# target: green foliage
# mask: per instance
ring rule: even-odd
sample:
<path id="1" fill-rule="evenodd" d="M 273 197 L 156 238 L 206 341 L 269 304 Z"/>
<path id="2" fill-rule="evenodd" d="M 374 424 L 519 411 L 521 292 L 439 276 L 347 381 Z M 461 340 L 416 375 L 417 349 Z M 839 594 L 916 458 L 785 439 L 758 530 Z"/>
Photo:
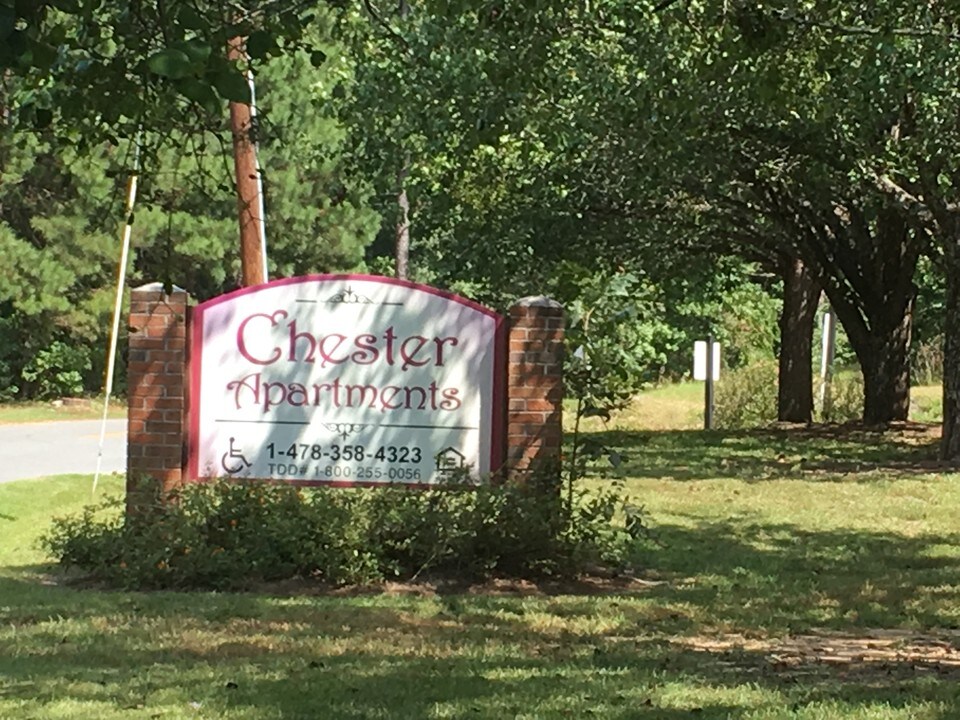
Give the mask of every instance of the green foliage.
<path id="1" fill-rule="evenodd" d="M 663 349 L 664 339 L 672 337 L 672 332 L 662 320 L 662 310 L 651 287 L 633 273 L 602 274 L 587 275 L 584 269 L 569 265 L 562 266 L 559 282 L 560 295 L 576 293 L 573 300 L 566 304 L 567 323 L 564 377 L 567 395 L 576 398 L 587 415 L 623 408 L 645 384 L 654 380 L 665 360 Z"/>
<path id="2" fill-rule="evenodd" d="M 254 482 L 187 485 L 173 497 L 160 498 L 125 518 L 118 500 L 87 507 L 80 515 L 57 520 L 42 542 L 64 568 L 72 567 L 111 585 L 132 588 L 243 588 L 259 582 L 298 578 L 339 585 L 428 576 L 455 579 L 474 579 L 492 575 L 517 577 L 574 576 L 598 564 L 617 569 L 628 563 L 634 538 L 619 516 L 623 500 L 614 490 L 577 495 L 575 505 L 565 508 L 558 495 L 545 494 L 542 488 L 517 484 L 485 485 L 469 490 L 442 488 L 420 492 L 399 488 L 348 490 L 326 488 L 301 490 L 288 486 Z"/>
<path id="3" fill-rule="evenodd" d="M 718 428 L 729 429 L 743 429 L 763 426 L 775 421 L 777 417 L 777 382 L 778 370 L 777 363 L 773 361 L 760 362 L 727 372 L 717 383 L 715 393 L 715 423 Z"/>
<path id="4" fill-rule="evenodd" d="M 861 420 L 863 415 L 864 393 L 863 379 L 859 372 L 843 372 L 836 375 L 832 380 L 824 398 L 823 406 L 818 409 L 818 418 L 821 422 L 836 423 L 856 422 Z"/>
<path id="5" fill-rule="evenodd" d="M 91 369 L 90 352 L 84 348 L 71 347 L 60 341 L 55 341 L 47 348 L 38 351 L 22 370 L 22 377 L 34 387 L 34 394 L 39 399 L 48 399 L 80 394 L 84 390 L 83 383 L 84 374 Z"/>
<path id="6" fill-rule="evenodd" d="M 3 396 L 33 397 L 58 394 L 63 390 L 101 391 L 114 297 L 126 180 L 134 161 L 134 142 L 88 143 L 83 153 L 61 144 L 62 137 L 48 131 L 36 134 L 0 132 L 0 252 L 7 270 L 0 274 L 0 382 Z M 315 68 L 307 53 L 292 50 L 279 57 L 258 62 L 260 158 L 265 177 L 269 269 L 271 277 L 358 269 L 378 224 L 378 216 L 362 203 L 364 182 L 356 175 L 347 182 L 341 162 L 344 131 L 330 110 L 331 90 L 345 72 L 342 61 Z M 230 138 L 219 121 L 214 128 L 196 134 L 174 127 L 140 134 L 143 165 L 133 219 L 131 257 L 127 279 L 129 287 L 157 280 L 185 288 L 199 301 L 237 288 L 240 271 Z M 204 62 L 211 48 L 187 38 L 173 54 L 161 50 L 153 57 L 160 70 L 176 74 L 176 61 Z M 57 342 L 86 354 L 88 360 L 72 359 L 59 381 L 50 375 L 50 349 Z M 125 331 L 122 323 L 115 388 L 124 387 L 123 347 Z M 312 43 L 329 31 L 318 19 L 308 28 Z M 15 90 L 24 78 L 11 78 L 6 88 Z M 336 60 L 336 46 L 330 46 L 328 55 Z M 181 10 L 192 4 L 172 3 Z"/>
<path id="7" fill-rule="evenodd" d="M 268 12 L 259 2 L 235 1 L 228 7 L 218 2 L 183 0 L 131 4 L 122 0 L 69 0 L 27 2 L 0 0 L 0 71 L 17 81 L 8 88 L 9 123 L 21 130 L 55 128 L 61 141 L 87 147 L 132 138 L 141 131 L 163 135 L 166 143 L 181 135 L 197 135 L 219 128 L 227 100 L 247 102 L 251 94 L 243 76 L 247 63 L 228 57 L 227 43 L 235 38 L 246 38 L 245 54 L 255 66 L 279 54 L 312 47 L 305 35 L 317 11 L 292 0 L 271 3 Z"/>
<path id="8" fill-rule="evenodd" d="M 944 340 L 942 336 L 937 336 L 923 342 L 915 342 L 911 348 L 911 379 L 913 385 L 934 385 L 942 382 L 944 375 Z"/>
<path id="9" fill-rule="evenodd" d="M 756 363 L 765 363 L 776 357 L 776 349 L 779 342 L 778 321 L 782 301 L 775 295 L 754 282 L 742 281 L 727 289 L 720 297 L 721 307 L 716 339 L 722 344 L 724 365 L 732 369 L 744 367 Z"/>

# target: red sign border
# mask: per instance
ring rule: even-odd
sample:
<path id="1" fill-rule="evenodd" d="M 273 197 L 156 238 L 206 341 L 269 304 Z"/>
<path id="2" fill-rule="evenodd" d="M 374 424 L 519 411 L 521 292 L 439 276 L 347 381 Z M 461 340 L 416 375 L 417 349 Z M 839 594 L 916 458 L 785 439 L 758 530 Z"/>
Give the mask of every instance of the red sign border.
<path id="1" fill-rule="evenodd" d="M 205 482 L 218 479 L 200 475 L 198 442 L 200 421 L 199 404 L 201 378 L 203 315 L 210 308 L 243 295 L 252 294 L 269 288 L 313 282 L 346 281 L 358 280 L 403 287 L 428 293 L 462 305 L 494 319 L 494 357 L 491 424 L 491 446 L 490 463 L 491 473 L 498 473 L 505 464 L 507 328 L 506 317 L 478 303 L 450 292 L 430 286 L 390 277 L 365 274 L 311 274 L 279 279 L 258 285 L 246 287 L 212 298 L 193 307 L 189 317 L 187 357 L 187 376 L 189 380 L 185 393 L 188 431 L 184 451 L 183 482 L 188 483 Z M 434 489 L 445 486 L 432 483 L 386 483 L 370 481 L 320 480 L 286 480 L 258 478 L 237 478 L 238 481 L 275 482 L 280 484 L 300 486 L 357 487 L 404 487 L 414 489 Z M 466 484 L 457 484 L 456 488 L 472 487 Z"/>

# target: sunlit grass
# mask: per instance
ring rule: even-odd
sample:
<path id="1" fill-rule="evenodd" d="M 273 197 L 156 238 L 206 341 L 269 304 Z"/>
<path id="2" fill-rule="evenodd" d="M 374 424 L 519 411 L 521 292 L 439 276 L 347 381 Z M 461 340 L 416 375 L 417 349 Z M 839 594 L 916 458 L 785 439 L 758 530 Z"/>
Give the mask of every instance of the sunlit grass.
<path id="1" fill-rule="evenodd" d="M 0 424 L 39 422 L 62 420 L 81 420 L 98 419 L 102 417 L 103 405 L 103 398 L 80 401 L 74 404 L 55 404 L 51 402 L 41 402 L 37 401 L 4 403 L 0 404 Z M 107 417 L 114 418 L 126 418 L 126 403 L 122 400 L 111 400 Z"/>
<path id="2" fill-rule="evenodd" d="M 645 393 L 636 407 L 589 428 L 626 457 L 624 484 L 635 503 L 643 504 L 653 540 L 640 545 L 635 580 L 607 579 L 564 585 L 495 582 L 447 593 L 427 584 L 331 592 L 305 584 L 293 593 L 131 593 L 84 587 L 53 573 L 36 542 L 52 516 L 78 509 L 90 497 L 91 477 L 72 476 L 0 485 L 0 718 L 195 718 L 255 720 L 301 718 L 698 718 L 750 720 L 947 720 L 960 717 L 960 530 L 955 519 L 960 500 L 960 476 L 935 462 L 935 437 L 919 429 L 887 434 L 864 432 L 704 432 L 699 430 L 702 384 Z M 103 493 L 121 493 L 122 478 L 101 480 Z"/>

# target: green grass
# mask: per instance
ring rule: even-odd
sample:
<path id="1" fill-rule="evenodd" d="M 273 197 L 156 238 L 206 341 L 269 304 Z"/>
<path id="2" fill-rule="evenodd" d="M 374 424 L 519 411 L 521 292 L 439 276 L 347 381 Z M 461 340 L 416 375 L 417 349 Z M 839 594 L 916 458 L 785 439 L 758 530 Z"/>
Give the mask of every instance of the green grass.
<path id="1" fill-rule="evenodd" d="M 927 386 L 915 386 L 911 388 L 911 400 L 910 415 L 912 421 L 928 423 L 938 423 L 942 421 L 942 385 L 929 385 Z"/>
<path id="2" fill-rule="evenodd" d="M 74 420 L 97 419 L 102 418 L 103 404 L 103 398 L 77 403 L 57 406 L 50 402 L 41 402 L 37 401 L 25 402 L 4 403 L 0 404 L 0 424 L 39 422 L 62 420 Z M 126 418 L 126 402 L 121 400 L 112 400 L 108 413 L 108 418 Z"/>
<path id="3" fill-rule="evenodd" d="M 935 437 L 917 430 L 897 434 L 786 432 L 705 433 L 692 430 L 630 430 L 634 416 L 626 412 L 599 436 L 627 454 L 627 489 L 645 508 L 656 542 L 643 546 L 638 581 L 594 580 L 566 586 L 496 583 L 450 593 L 425 585 L 327 593 L 308 587 L 240 594 L 115 592 L 86 587 L 52 574 L 35 542 L 52 515 L 74 510 L 90 498 L 90 477 L 73 476 L 0 485 L 0 718 L 235 718 L 249 720 L 303 718 L 607 718 L 779 720 L 948 720 L 960 717 L 960 532 L 955 517 L 960 501 L 960 477 L 933 461 Z M 120 493 L 122 479 L 106 478 L 104 492 Z"/>

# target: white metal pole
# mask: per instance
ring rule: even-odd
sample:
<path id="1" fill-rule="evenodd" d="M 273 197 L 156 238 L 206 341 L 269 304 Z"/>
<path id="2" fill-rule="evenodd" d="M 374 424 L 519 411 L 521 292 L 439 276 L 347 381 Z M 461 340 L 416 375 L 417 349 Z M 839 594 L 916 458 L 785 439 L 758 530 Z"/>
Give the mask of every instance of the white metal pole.
<path id="1" fill-rule="evenodd" d="M 267 247 L 265 217 L 265 203 L 262 178 L 262 173 L 259 161 L 259 143 L 255 142 L 254 148 L 256 171 L 258 206 L 263 274 L 263 283 L 268 282 Z M 250 108 L 251 112 L 251 119 L 256 123 L 257 111 L 254 77 L 252 71 L 247 70 L 247 79 L 250 90 L 251 98 Z"/>
<path id="2" fill-rule="evenodd" d="M 832 381 L 832 369 L 835 353 L 836 331 L 836 322 L 832 309 L 828 307 L 823 317 L 822 334 L 821 373 L 820 402 L 822 411 L 826 410 L 829 397 L 829 386 Z"/>
<path id="3" fill-rule="evenodd" d="M 134 206 L 137 190 L 140 156 L 140 138 L 138 133 L 136 140 L 133 171 L 128 179 L 124 226 L 122 233 L 122 248 L 118 271 L 118 279 L 107 364 L 104 397 L 95 474 L 92 487 L 92 494 L 95 495 L 102 466 L 103 453 L 110 399 L 112 394 L 120 320 L 132 229 Z"/>

